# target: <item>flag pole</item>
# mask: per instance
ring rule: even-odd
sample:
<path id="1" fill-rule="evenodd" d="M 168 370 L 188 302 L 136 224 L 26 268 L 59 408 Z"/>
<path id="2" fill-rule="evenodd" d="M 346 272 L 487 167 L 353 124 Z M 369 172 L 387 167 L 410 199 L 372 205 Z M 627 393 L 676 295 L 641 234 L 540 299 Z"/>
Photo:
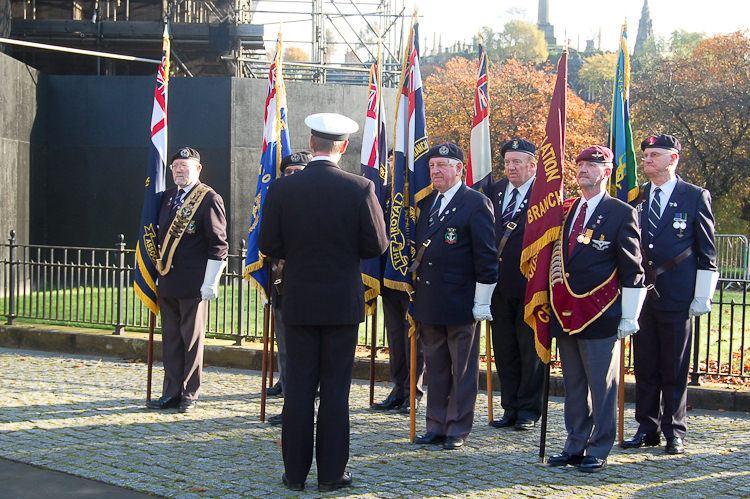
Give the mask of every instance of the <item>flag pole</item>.
<path id="1" fill-rule="evenodd" d="M 269 329 L 269 345 L 270 354 L 269 352 L 268 377 L 268 386 L 270 387 L 274 386 L 273 381 L 274 369 L 275 357 L 274 353 L 275 343 L 275 317 L 273 313 L 273 306 L 272 302 L 269 306 L 269 310 L 270 316 L 269 320 L 270 324 Z M 269 301 L 270 299 L 270 292 L 269 294 Z"/>
<path id="2" fill-rule="evenodd" d="M 546 448 L 546 436 L 548 420 L 549 387 L 550 377 L 550 361 L 545 365 L 542 412 L 541 421 L 539 451 L 539 462 L 543 462 Z"/>
<path id="3" fill-rule="evenodd" d="M 269 325 L 270 319 L 270 300 L 267 300 L 263 307 L 264 316 L 263 319 L 263 343 L 262 366 L 262 377 L 261 396 L 260 419 L 261 423 L 265 421 L 266 390 L 267 386 L 267 376 L 268 350 Z M 270 282 L 271 277 L 270 266 L 269 266 L 268 271 L 267 282 Z"/>
<path id="4" fill-rule="evenodd" d="M 373 305 L 372 321 L 370 321 L 371 331 L 370 367 L 369 374 L 369 403 L 371 407 L 374 402 L 375 372 L 376 349 L 377 337 L 377 296 Z"/>
<path id="5" fill-rule="evenodd" d="M 156 318 L 154 313 L 149 308 L 149 331 L 147 355 L 147 384 L 146 401 L 151 401 L 152 374 L 153 366 L 153 354 L 154 336 L 155 320 Z"/>
<path id="6" fill-rule="evenodd" d="M 416 374 L 417 354 L 417 334 L 416 329 L 410 338 L 410 392 L 409 396 L 410 408 L 410 439 L 413 441 L 416 436 L 416 382 L 417 378 Z"/>
<path id="7" fill-rule="evenodd" d="M 487 382 L 486 380 L 488 399 L 488 423 L 492 423 L 494 418 L 493 409 L 493 398 L 492 375 L 492 355 L 491 332 L 491 328 L 490 321 L 485 321 L 485 333 L 486 355 L 487 369 L 486 367 L 487 377 Z"/>
<path id="8" fill-rule="evenodd" d="M 618 437 L 621 443 L 624 439 L 624 404 L 625 394 L 624 371 L 624 360 L 625 338 L 620 338 L 620 366 L 618 392 Z"/>

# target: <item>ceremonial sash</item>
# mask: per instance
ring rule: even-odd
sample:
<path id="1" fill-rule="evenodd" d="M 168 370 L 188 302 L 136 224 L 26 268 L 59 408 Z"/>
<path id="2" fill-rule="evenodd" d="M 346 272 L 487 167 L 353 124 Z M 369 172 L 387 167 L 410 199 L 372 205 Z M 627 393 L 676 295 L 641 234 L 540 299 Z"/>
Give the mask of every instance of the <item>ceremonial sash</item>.
<path id="1" fill-rule="evenodd" d="M 177 213 L 170 226 L 166 236 L 161 246 L 159 258 L 156 263 L 156 268 L 162 276 L 166 275 L 171 268 L 174 253 L 185 231 L 192 220 L 199 206 L 207 193 L 212 190 L 208 185 L 201 183 L 192 189 L 177 212 Z"/>
<path id="2" fill-rule="evenodd" d="M 581 294 L 574 293 L 568 284 L 563 255 L 563 234 L 568 213 L 566 212 L 559 238 L 553 245 L 550 269 L 550 292 L 552 309 L 564 332 L 574 334 L 583 330 L 612 306 L 619 294 L 619 283 L 617 267 L 608 278 L 589 292 Z"/>

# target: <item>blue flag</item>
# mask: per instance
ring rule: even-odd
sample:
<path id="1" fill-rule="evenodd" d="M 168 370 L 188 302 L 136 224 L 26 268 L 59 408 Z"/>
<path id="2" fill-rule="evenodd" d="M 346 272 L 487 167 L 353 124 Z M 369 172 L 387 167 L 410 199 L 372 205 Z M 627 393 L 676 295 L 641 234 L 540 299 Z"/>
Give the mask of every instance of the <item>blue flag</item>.
<path id="1" fill-rule="evenodd" d="M 632 128 L 630 120 L 629 98 L 630 82 L 630 63 L 627 45 L 627 24 L 622 26 L 619 54 L 614 87 L 613 104 L 611 115 L 609 145 L 614 154 L 614 170 L 610 178 L 610 194 L 626 203 L 630 203 L 638 197 L 639 191 L 637 179 L 637 164 L 632 137 Z"/>
<path id="2" fill-rule="evenodd" d="M 387 152 L 385 115 L 381 95 L 380 72 L 380 59 L 371 65 L 368 97 L 368 103 L 361 152 L 361 174 L 374 182 L 376 195 L 382 207 L 385 200 L 385 186 L 387 182 Z M 380 292 L 380 283 L 382 278 L 381 257 L 377 257 L 361 261 L 362 280 L 365 286 L 365 298 L 367 315 L 372 315 L 375 310 L 375 301 Z"/>
<path id="3" fill-rule="evenodd" d="M 405 54 L 404 70 L 401 77 L 401 89 L 396 116 L 394 150 L 394 169 L 392 186 L 391 215 L 388 227 L 390 241 L 384 273 L 384 284 L 388 287 L 412 293 L 413 273 L 408 270 L 416 256 L 415 233 L 417 214 L 417 203 L 432 192 L 428 163 L 426 157 L 429 147 L 426 126 L 418 50 L 418 26 L 415 22 L 412 28 Z"/>
<path id="4" fill-rule="evenodd" d="M 158 275 L 156 263 L 159 256 L 158 241 L 156 230 L 162 195 L 165 189 L 165 163 L 167 155 L 167 112 L 170 47 L 169 33 L 165 24 L 163 38 L 162 57 L 157 76 L 151 120 L 151 139 L 145 186 L 144 200 L 136 250 L 136 266 L 134 274 L 134 287 L 136 293 L 148 309 L 157 316 L 159 310 L 156 282 Z"/>
<path id="5" fill-rule="evenodd" d="M 259 173 L 256 190 L 256 194 L 253 201 L 249 231 L 244 276 L 261 294 L 261 298 L 264 304 L 268 301 L 269 262 L 259 250 L 257 244 L 262 214 L 262 208 L 269 184 L 279 176 L 279 169 L 282 158 L 290 153 L 290 142 L 288 133 L 286 93 L 281 70 L 281 35 L 277 40 L 275 59 L 269 70 L 268 90 L 265 105 L 263 142 Z"/>

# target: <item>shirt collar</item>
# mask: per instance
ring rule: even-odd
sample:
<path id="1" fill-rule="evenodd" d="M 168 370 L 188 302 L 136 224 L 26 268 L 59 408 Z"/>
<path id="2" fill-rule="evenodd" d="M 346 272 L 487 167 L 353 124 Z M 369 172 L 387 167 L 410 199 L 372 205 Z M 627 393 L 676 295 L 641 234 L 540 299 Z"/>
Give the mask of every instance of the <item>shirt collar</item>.
<path id="1" fill-rule="evenodd" d="M 524 199 L 534 180 L 535 176 L 530 177 L 525 183 L 518 187 L 514 187 L 512 183 L 508 182 L 506 189 L 506 199 L 510 194 L 514 188 L 518 189 L 519 195 L 519 199 Z"/>
<path id="2" fill-rule="evenodd" d="M 651 185 L 650 196 L 650 201 L 653 201 L 654 193 L 657 187 L 662 190 L 662 195 L 660 201 L 664 199 L 669 199 L 676 186 L 677 179 L 676 177 L 669 180 L 660 186 L 656 186 L 652 181 Z"/>

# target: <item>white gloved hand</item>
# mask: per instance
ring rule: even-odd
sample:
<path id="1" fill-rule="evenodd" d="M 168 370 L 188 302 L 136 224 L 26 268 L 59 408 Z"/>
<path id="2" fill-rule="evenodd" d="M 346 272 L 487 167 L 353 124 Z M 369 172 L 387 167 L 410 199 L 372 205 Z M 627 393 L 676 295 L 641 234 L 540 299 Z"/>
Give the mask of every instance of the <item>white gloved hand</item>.
<path id="1" fill-rule="evenodd" d="M 694 297 L 690 305 L 689 312 L 690 317 L 699 316 L 710 312 L 711 308 L 711 298 L 715 291 L 719 276 L 718 272 L 707 270 L 697 270 Z"/>
<path id="2" fill-rule="evenodd" d="M 619 340 L 635 333 L 639 330 L 639 325 L 636 319 L 631 319 L 621 318 L 620 322 L 618 326 L 618 331 L 617 336 Z"/>
<path id="3" fill-rule="evenodd" d="M 617 338 L 623 338 L 635 333 L 639 330 L 638 319 L 647 294 L 647 288 L 621 288 L 622 298 L 621 304 L 622 308 L 621 319 L 618 327 Z"/>
<path id="4" fill-rule="evenodd" d="M 473 316 L 476 321 L 487 320 L 493 320 L 491 313 L 490 308 L 491 299 L 496 283 L 488 284 L 478 283 L 477 281 L 475 288 L 474 305 L 472 309 Z"/>
<path id="5" fill-rule="evenodd" d="M 218 297 L 218 285 L 223 270 L 226 265 L 226 261 L 214 260 L 209 259 L 207 261 L 203 284 L 200 289 L 201 297 L 202 300 L 210 300 Z"/>

